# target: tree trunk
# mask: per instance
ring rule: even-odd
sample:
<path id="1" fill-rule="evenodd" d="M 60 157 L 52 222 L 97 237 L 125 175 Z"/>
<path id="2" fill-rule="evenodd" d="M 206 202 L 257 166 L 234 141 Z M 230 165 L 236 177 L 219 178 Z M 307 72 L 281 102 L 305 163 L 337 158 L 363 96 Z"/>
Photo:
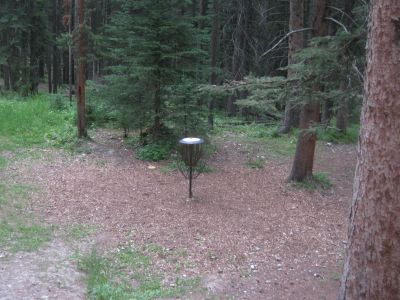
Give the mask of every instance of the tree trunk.
<path id="1" fill-rule="evenodd" d="M 321 124 L 324 129 L 325 129 L 328 127 L 331 120 L 333 116 L 333 110 L 332 112 L 333 107 L 333 103 L 331 100 L 327 100 L 322 103 L 322 107 Z"/>
<path id="2" fill-rule="evenodd" d="M 303 181 L 304 179 L 312 177 L 313 163 L 317 137 L 316 132 L 312 127 L 319 121 L 320 102 L 313 102 L 307 104 L 302 107 L 300 117 L 300 122 L 299 126 L 301 130 L 300 131 L 297 142 L 295 156 L 291 172 L 289 176 L 288 181 Z"/>
<path id="3" fill-rule="evenodd" d="M 211 46 L 211 67 L 210 84 L 216 85 L 217 81 L 217 75 L 216 71 L 217 61 L 218 41 L 219 29 L 219 0 L 213 0 L 213 16 L 212 23 Z M 208 124 L 210 129 L 213 129 L 214 123 L 214 118 L 213 114 L 214 106 L 214 101 L 211 95 L 208 102 Z"/>
<path id="4" fill-rule="evenodd" d="M 47 50 L 47 55 L 46 60 L 47 60 L 46 64 L 48 80 L 48 92 L 51 93 L 52 93 L 53 89 L 52 78 L 52 46 L 50 45 Z"/>
<path id="5" fill-rule="evenodd" d="M 77 101 L 77 117 L 78 137 L 82 138 L 87 136 L 86 126 L 85 105 L 85 62 L 86 64 L 85 55 L 85 44 L 84 21 L 84 0 L 78 0 L 78 14 L 79 28 L 78 47 L 77 51 L 78 55 L 78 68 L 79 74 L 78 78 Z"/>
<path id="6" fill-rule="evenodd" d="M 52 71 L 53 69 L 53 81 L 52 79 L 53 86 L 52 91 L 53 93 L 57 93 L 58 88 L 60 81 L 60 63 L 59 52 L 58 48 L 56 44 L 56 39 L 58 35 L 58 0 L 53 0 L 53 21 L 52 19 L 53 25 L 53 57 L 52 55 L 53 60 L 52 67 L 53 65 Z"/>
<path id="7" fill-rule="evenodd" d="M 400 299 L 400 203 L 399 199 L 400 189 L 400 86 L 398 80 L 400 76 L 400 2 L 396 0 L 374 0 L 372 4 L 369 29 L 365 91 L 361 121 L 361 128 L 353 200 L 349 222 L 347 255 L 346 256 L 339 299 L 380 299 L 391 300 Z"/>
<path id="8" fill-rule="evenodd" d="M 9 66 L 7 65 L 3 65 L 4 84 L 6 90 L 10 90 L 10 73 Z"/>
<path id="9" fill-rule="evenodd" d="M 72 56 L 72 50 L 73 44 L 72 46 L 72 41 L 70 41 L 68 47 L 68 75 L 69 93 L 69 97 L 70 105 L 72 105 L 72 91 L 73 85 L 72 87 L 73 81 L 73 72 L 74 72 Z M 68 31 L 70 36 L 72 37 L 72 19 L 73 5 L 71 5 L 70 10 L 70 15 L 68 27 Z"/>
<path id="10" fill-rule="evenodd" d="M 347 124 L 349 112 L 349 105 L 347 100 L 345 97 L 340 102 L 337 109 L 336 114 L 336 128 L 339 132 L 346 133 L 347 129 Z M 346 82 L 342 82 L 341 84 L 341 88 L 344 92 L 347 88 Z"/>
<path id="11" fill-rule="evenodd" d="M 288 178 L 288 181 L 302 181 L 312 176 L 313 169 L 313 165 L 317 136 L 316 131 L 310 128 L 319 122 L 320 106 L 320 102 L 314 100 L 302 106 L 300 120 L 300 131 L 297 143 L 295 157 L 293 163 L 291 172 Z M 314 0 L 313 4 L 313 8 L 315 12 L 312 17 L 312 27 L 315 36 L 322 36 L 326 35 L 328 31 L 328 27 L 324 18 L 328 7 L 327 0 Z M 321 87 L 318 85 L 314 88 L 317 92 Z"/>
<path id="12" fill-rule="evenodd" d="M 291 99 L 286 102 L 284 119 L 282 128 L 279 131 L 284 134 L 289 133 L 292 127 L 299 127 L 299 120 L 300 108 Z M 290 0 L 290 8 L 289 27 L 289 31 L 298 30 L 304 28 L 304 0 Z M 295 53 L 304 48 L 304 32 L 299 32 L 293 34 L 289 36 L 288 64 L 292 64 L 295 62 L 294 57 Z M 298 89 L 296 82 L 293 85 L 294 94 L 297 87 Z M 288 71 L 288 78 L 292 77 L 291 71 Z"/>
<path id="13" fill-rule="evenodd" d="M 207 10 L 208 2 L 207 0 L 200 0 L 199 3 L 199 13 L 200 17 L 204 18 L 206 15 Z M 200 29 L 204 29 L 205 25 L 205 23 L 204 19 L 201 19 L 199 22 L 199 27 Z"/>

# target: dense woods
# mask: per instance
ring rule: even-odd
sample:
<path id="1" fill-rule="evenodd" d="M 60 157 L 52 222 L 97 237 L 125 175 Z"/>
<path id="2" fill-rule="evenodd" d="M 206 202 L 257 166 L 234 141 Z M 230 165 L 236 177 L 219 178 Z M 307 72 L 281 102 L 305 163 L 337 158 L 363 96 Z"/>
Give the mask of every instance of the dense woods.
<path id="1" fill-rule="evenodd" d="M 91 143 L 91 134 L 97 128 L 118 130 L 120 145 L 101 143 L 91 147 L 106 156 L 118 153 L 117 160 L 124 161 L 121 145 L 130 147 L 138 159 L 154 162 L 171 158 L 174 170 L 182 168 L 177 143 L 181 138 L 198 136 L 206 141 L 205 152 L 213 152 L 212 138 L 224 126 L 237 128 L 221 136 L 228 141 L 221 152 L 237 151 L 231 161 L 246 153 L 251 169 L 265 164 L 265 153 L 256 152 L 258 138 L 268 137 L 275 148 L 292 147 L 291 158 L 278 184 L 274 174 L 268 174 L 268 184 L 283 200 L 284 213 L 270 218 L 278 219 L 298 206 L 287 204 L 294 199 L 310 210 L 323 210 L 342 201 L 322 203 L 326 194 L 321 194 L 321 204 L 300 193 L 285 199 L 291 192 L 280 184 L 307 185 L 324 183 L 331 186 L 328 178 L 314 173 L 315 159 L 319 139 L 323 138 L 328 152 L 325 161 L 336 155 L 332 144 L 358 140 L 358 160 L 349 219 L 348 241 L 341 241 L 347 248 L 346 256 L 335 262 L 341 267 L 345 265 L 338 299 L 400 299 L 399 155 L 400 85 L 400 1 L 394 0 L 85 0 L 0 0 L 0 97 L 0 117 L 0 170 L 6 166 L 15 149 L 39 144 L 41 139 L 53 146 L 67 146 L 84 152 L 79 159 L 85 160 L 84 142 Z M 0 219 L 0 247 L 11 239 L 11 227 Z M 11 192 L 0 181 L 0 217 L 8 215 L 1 210 Z M 322 240 L 342 225 L 334 217 L 330 228 L 317 237 Z M 287 236 L 278 225 L 286 239 L 303 220 L 292 216 L 286 220 L 292 227 Z M 114 295 L 130 295 L 144 290 L 126 285 Z M 235 217 L 253 209 L 238 201 Z M 133 174 L 124 169 L 117 174 L 130 174 L 111 183 L 118 187 Z M 243 150 L 240 138 L 237 143 L 234 135 L 247 136 L 249 147 Z M 240 270 L 240 278 L 259 270 L 252 261 L 249 271 Z M 274 261 L 282 272 L 282 257 L 268 253 Z M 159 283 L 153 298 L 167 297 Z M 255 181 L 243 183 L 243 190 L 260 179 L 240 170 Z M 207 166 L 203 165 L 189 172 L 206 173 Z M 221 204 L 218 208 L 224 211 L 229 222 L 228 204 Z M 246 190 L 246 196 L 257 198 L 259 193 Z M 261 247 L 256 246 L 244 255 L 258 253 Z M 218 260 L 212 252 L 206 255 L 211 262 Z M 145 165 L 144 171 L 157 169 L 154 165 Z M 270 167 L 278 174 L 281 169 L 272 163 Z M 321 221 L 307 212 L 305 218 Z M 228 259 L 236 262 L 241 259 L 233 255 Z M 151 188 L 139 197 L 149 197 Z M 175 290 L 179 285 L 177 281 L 169 285 Z M 40 100 L 44 93 L 52 101 Z M 315 278 L 326 278 L 309 270 Z M 39 100 L 35 106 L 30 103 L 36 96 Z M 255 213 L 247 222 L 251 222 L 259 216 Z M 111 210 L 118 206 L 113 203 L 105 210 Z M 196 241 L 204 242 L 198 231 Z M 235 173 L 232 180 L 243 179 Z M 86 262 L 86 271 L 94 264 Z M 263 235 L 256 231 L 255 240 Z M 285 242 L 282 246 L 294 252 Z M 356 132 L 361 119 L 359 137 Z M 352 151 L 345 149 L 343 157 Z M 274 141 L 283 138 L 284 144 Z M 169 249 L 158 256 L 166 256 Z M 142 210 L 153 210 L 150 205 Z M 97 268 L 106 268 L 104 262 Z"/>
<path id="2" fill-rule="evenodd" d="M 35 93 L 47 83 L 48 93 L 58 93 L 61 87 L 65 87 L 70 97 L 77 95 L 79 137 L 86 136 L 86 117 L 89 122 L 112 118 L 126 131 L 138 129 L 147 140 L 142 142 L 164 144 L 176 136 L 205 134 L 213 126 L 215 113 L 225 113 L 230 117 L 239 116 L 249 121 L 278 124 L 277 134 L 288 134 L 292 128 L 300 128 L 297 150 L 289 180 L 301 181 L 312 176 L 313 162 L 317 128 L 333 131 L 335 135 L 345 134 L 349 120 L 357 121 L 363 82 L 364 46 L 366 34 L 367 4 L 363 1 L 256 1 L 210 1 L 206 0 L 136 1 L 106 0 L 96 1 L 42 0 L 38 1 L 3 1 L 1 7 L 0 32 L 1 40 L 0 57 L 3 91 L 15 91 L 25 95 Z M 88 89 L 88 97 L 95 100 L 85 105 L 85 78 L 93 82 Z"/>

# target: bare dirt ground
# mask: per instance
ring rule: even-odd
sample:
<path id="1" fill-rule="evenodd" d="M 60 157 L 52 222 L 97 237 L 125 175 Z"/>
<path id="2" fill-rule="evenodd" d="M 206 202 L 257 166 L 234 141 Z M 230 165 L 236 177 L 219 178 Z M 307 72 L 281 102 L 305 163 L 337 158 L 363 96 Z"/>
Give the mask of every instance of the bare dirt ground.
<path id="1" fill-rule="evenodd" d="M 293 187 L 284 182 L 290 167 L 290 161 L 267 160 L 264 169 L 250 169 L 244 166 L 245 157 L 241 154 L 240 147 L 221 140 L 217 153 L 208 160 L 213 172 L 200 175 L 194 185 L 194 200 L 187 200 L 187 183 L 179 172 L 160 173 L 161 164 L 136 161 L 131 150 L 126 149 L 117 134 L 107 131 L 99 131 L 88 145 L 87 153 L 72 156 L 54 150 L 42 159 L 15 162 L 11 167 L 18 180 L 40 186 L 41 192 L 32 198 L 32 209 L 47 222 L 58 225 L 83 224 L 95 226 L 98 230 L 88 243 L 95 245 L 104 252 L 115 247 L 121 242 L 129 240 L 138 245 L 157 244 L 169 249 L 184 249 L 191 263 L 183 266 L 179 272 L 188 276 L 199 276 L 204 287 L 217 299 L 335 299 L 338 288 L 346 236 L 347 216 L 352 190 L 353 173 L 355 165 L 355 146 L 337 145 L 319 145 L 315 170 L 327 172 L 334 186 L 331 190 L 323 192 L 311 192 Z M 84 299 L 85 288 L 80 281 L 82 275 L 68 259 L 74 248 L 57 240 L 38 252 L 0 258 L 0 299 Z M 206 299 L 206 295 L 196 295 L 191 298 Z"/>

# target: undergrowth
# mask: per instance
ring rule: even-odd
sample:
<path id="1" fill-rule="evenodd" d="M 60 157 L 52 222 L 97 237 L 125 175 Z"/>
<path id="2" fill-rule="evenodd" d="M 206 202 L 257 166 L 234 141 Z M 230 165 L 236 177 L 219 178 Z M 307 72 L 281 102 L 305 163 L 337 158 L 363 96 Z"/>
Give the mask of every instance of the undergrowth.
<path id="1" fill-rule="evenodd" d="M 297 187 L 312 191 L 319 190 L 323 191 L 326 190 L 330 189 L 332 186 L 332 184 L 327 174 L 325 173 L 318 173 L 318 172 L 313 174 L 313 177 L 305 179 L 305 180 L 301 182 L 296 182 L 292 184 L 296 187 Z"/>
<path id="2" fill-rule="evenodd" d="M 186 168 L 183 161 L 178 159 L 176 159 L 171 161 L 167 164 L 161 167 L 160 170 L 163 173 L 167 173 L 175 171 L 177 171 L 181 168 Z M 207 165 L 204 161 L 205 160 L 200 160 L 195 168 L 194 167 L 195 172 L 202 173 L 210 173 L 214 171 L 214 169 Z"/>
<path id="3" fill-rule="evenodd" d="M 51 227 L 41 225 L 36 221 L 34 216 L 26 212 L 26 206 L 29 199 L 29 193 L 32 189 L 32 187 L 17 184 L 11 185 L 3 183 L 0 186 L 0 248 L 4 250 L 12 252 L 25 251 L 32 251 L 36 250 L 51 239 L 51 235 L 52 231 Z"/>
<path id="4" fill-rule="evenodd" d="M 65 146 L 75 141 L 76 131 L 74 123 L 75 117 L 75 113 L 73 109 L 68 106 L 60 107 L 58 96 L 40 94 L 30 98 L 24 98 L 8 96 L 7 98 L 0 98 L 0 152 L 5 150 L 12 151 L 21 148 L 26 148 L 34 146 L 55 146 L 60 147 Z"/>
<path id="5" fill-rule="evenodd" d="M 102 257 L 94 250 L 87 256 L 82 257 L 78 259 L 78 265 L 80 269 L 86 273 L 87 294 L 89 299 L 94 299 L 98 300 L 107 299 L 131 299 L 144 300 L 181 297 L 186 293 L 198 287 L 199 281 L 197 278 L 181 278 L 177 277 L 173 283 L 166 286 L 163 282 L 162 274 L 157 274 L 152 267 L 152 261 L 150 257 L 143 252 L 131 247 L 121 247 Z"/>
<path id="6" fill-rule="evenodd" d="M 248 153 L 252 155 L 264 156 L 270 159 L 284 159 L 293 155 L 295 150 L 297 137 L 297 131 L 295 130 L 286 135 L 283 135 L 278 132 L 279 125 L 275 124 L 269 124 L 269 125 L 254 123 L 245 124 L 238 122 L 235 124 L 230 123 L 228 119 L 219 118 L 216 123 L 214 134 L 217 137 L 221 137 L 225 139 L 229 139 L 240 144 L 246 145 Z"/>
<path id="7" fill-rule="evenodd" d="M 359 134 L 359 125 L 357 124 L 353 124 L 349 125 L 345 133 L 338 131 L 336 128 L 332 127 L 328 127 L 328 128 L 324 130 L 320 128 L 319 128 L 317 132 L 318 134 L 318 140 L 322 141 L 329 142 L 336 144 L 352 144 L 357 143 Z"/>

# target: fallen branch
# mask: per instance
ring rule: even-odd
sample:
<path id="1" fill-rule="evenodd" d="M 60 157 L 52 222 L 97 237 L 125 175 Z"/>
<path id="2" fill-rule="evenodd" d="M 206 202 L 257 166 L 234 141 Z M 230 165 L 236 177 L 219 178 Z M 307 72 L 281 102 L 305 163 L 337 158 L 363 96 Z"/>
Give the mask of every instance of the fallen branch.
<path id="1" fill-rule="evenodd" d="M 312 28 L 304 28 L 300 29 L 291 31 L 288 33 L 283 37 L 271 48 L 262 54 L 261 57 L 265 56 L 266 55 L 272 51 L 277 47 L 286 39 L 291 35 L 295 33 L 301 32 L 303 31 L 312 30 Z"/>

